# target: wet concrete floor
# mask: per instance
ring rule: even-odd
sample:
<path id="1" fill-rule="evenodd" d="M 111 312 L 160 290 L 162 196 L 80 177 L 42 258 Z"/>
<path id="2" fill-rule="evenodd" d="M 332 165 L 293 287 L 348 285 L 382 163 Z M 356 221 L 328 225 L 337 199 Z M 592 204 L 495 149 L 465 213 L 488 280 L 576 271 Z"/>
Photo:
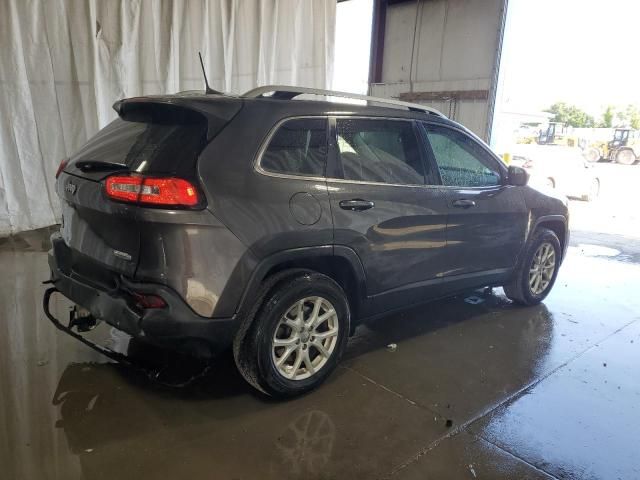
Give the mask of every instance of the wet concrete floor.
<path id="1" fill-rule="evenodd" d="M 637 244 L 635 239 L 590 238 L 588 234 L 576 235 L 553 292 L 543 304 L 532 308 L 514 307 L 497 288 L 490 292 L 475 292 L 425 306 L 359 328 L 340 367 L 321 389 L 292 401 L 276 402 L 253 392 L 236 372 L 230 354 L 219 359 L 212 371 L 186 388 L 167 388 L 112 362 L 52 327 L 41 311 L 42 281 L 47 278 L 47 230 L 0 239 L 0 479 L 186 478 L 231 479 L 303 478 L 307 479 L 544 478 L 640 479 L 640 296 L 637 292 L 640 276 L 639 257 L 614 246 Z M 101 325 L 91 336 L 154 362 L 163 355 L 130 343 L 124 336 Z M 59 298 L 54 307 L 63 316 L 69 305 Z"/>

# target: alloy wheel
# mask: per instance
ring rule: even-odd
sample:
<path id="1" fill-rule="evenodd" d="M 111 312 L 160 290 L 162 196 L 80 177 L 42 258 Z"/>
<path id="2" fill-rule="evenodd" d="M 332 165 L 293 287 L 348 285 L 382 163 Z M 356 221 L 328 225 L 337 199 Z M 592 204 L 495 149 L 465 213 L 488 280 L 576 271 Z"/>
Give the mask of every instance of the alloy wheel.
<path id="1" fill-rule="evenodd" d="M 556 262 L 556 257 L 555 250 L 552 244 L 544 242 L 537 249 L 533 257 L 529 272 L 529 286 L 530 290 L 533 295 L 539 295 L 544 292 L 551 282 L 555 270 Z"/>
<path id="2" fill-rule="evenodd" d="M 335 308 L 327 299 L 319 296 L 302 298 L 288 308 L 286 312 L 279 321 L 274 333 L 272 344 L 272 359 L 277 370 L 284 378 L 291 380 L 302 380 L 310 377 L 323 368 L 331 357 L 337 345 L 339 329 L 338 317 Z"/>

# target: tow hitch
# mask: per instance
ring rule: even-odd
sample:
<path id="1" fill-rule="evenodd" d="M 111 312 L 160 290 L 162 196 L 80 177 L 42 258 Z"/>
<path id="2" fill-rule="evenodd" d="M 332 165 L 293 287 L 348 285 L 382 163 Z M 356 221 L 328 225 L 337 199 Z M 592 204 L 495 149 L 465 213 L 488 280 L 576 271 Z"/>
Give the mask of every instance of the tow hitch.
<path id="1" fill-rule="evenodd" d="M 43 309 L 45 314 L 55 327 L 78 340 L 96 351 L 116 362 L 127 366 L 143 374 L 152 381 L 166 386 L 176 388 L 185 387 L 209 373 L 212 365 L 208 362 L 198 367 L 196 372 L 187 372 L 186 378 L 172 379 L 169 362 L 157 367 L 150 367 L 132 357 L 98 344 L 86 338 L 80 334 L 94 329 L 100 322 L 87 310 L 76 305 L 69 311 L 69 324 L 65 325 L 51 313 L 49 306 L 52 294 L 60 291 L 54 286 L 46 290 L 43 297 Z M 51 280 L 43 282 L 43 284 L 54 284 Z"/>
<path id="2" fill-rule="evenodd" d="M 76 328 L 78 332 L 87 332 L 93 330 L 97 325 L 99 321 L 94 317 L 93 317 L 89 311 L 81 307 L 74 305 L 74 307 L 70 310 L 69 315 L 69 328 L 77 327 Z"/>

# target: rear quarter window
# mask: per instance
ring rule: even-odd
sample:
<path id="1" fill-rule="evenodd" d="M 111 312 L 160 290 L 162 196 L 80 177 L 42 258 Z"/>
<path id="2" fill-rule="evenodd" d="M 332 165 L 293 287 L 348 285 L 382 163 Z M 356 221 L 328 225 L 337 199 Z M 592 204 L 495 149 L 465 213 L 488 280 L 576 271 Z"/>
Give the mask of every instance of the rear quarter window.
<path id="1" fill-rule="evenodd" d="M 267 172 L 291 175 L 306 176 L 324 176 L 327 153 L 327 119 L 322 118 L 290 119 L 281 124 L 271 138 L 260 160 L 260 167 Z"/>

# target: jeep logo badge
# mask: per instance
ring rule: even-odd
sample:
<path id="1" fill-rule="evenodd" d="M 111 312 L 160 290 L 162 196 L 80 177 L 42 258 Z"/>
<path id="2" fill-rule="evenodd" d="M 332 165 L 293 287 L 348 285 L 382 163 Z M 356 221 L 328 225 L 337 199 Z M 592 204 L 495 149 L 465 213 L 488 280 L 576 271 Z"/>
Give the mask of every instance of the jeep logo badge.
<path id="1" fill-rule="evenodd" d="M 78 187 L 74 184 L 70 182 L 65 185 L 65 191 L 72 195 L 76 192 L 77 188 Z"/>

